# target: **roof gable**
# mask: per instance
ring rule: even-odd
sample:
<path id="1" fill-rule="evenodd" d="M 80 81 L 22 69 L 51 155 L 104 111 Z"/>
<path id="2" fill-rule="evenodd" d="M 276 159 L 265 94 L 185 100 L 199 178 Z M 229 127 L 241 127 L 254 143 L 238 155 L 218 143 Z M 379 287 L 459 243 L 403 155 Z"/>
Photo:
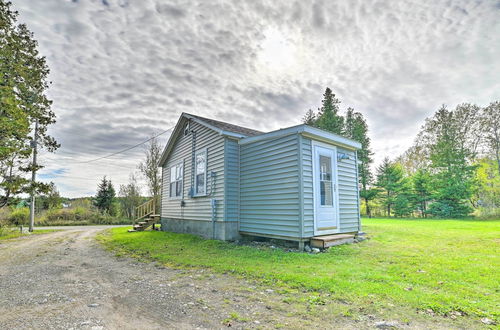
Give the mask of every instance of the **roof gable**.
<path id="1" fill-rule="evenodd" d="M 196 119 L 202 124 L 204 123 L 206 127 L 207 126 L 216 128 L 220 130 L 224 133 L 228 133 L 228 132 L 242 135 L 242 137 L 246 137 L 259 135 L 265 133 L 260 131 L 240 126 L 224 122 L 198 116 L 190 114 L 184 114 L 187 118 Z"/>
<path id="2" fill-rule="evenodd" d="M 186 113 L 182 113 L 167 143 L 160 159 L 159 166 L 163 166 L 173 148 L 175 142 L 177 138 L 183 131 L 183 129 L 187 121 L 191 120 L 210 129 L 215 131 L 221 135 L 239 139 L 247 137 L 256 136 L 264 133 L 259 131 L 228 123 L 194 115 Z"/>

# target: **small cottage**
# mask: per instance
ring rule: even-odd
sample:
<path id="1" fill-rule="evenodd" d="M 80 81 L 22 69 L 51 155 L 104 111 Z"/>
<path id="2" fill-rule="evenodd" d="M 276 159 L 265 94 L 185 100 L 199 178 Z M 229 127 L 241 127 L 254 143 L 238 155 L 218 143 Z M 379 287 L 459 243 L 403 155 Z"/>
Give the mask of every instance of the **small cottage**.
<path id="1" fill-rule="evenodd" d="M 313 241 L 315 246 L 324 247 L 351 238 L 360 231 L 359 197 L 356 150 L 361 147 L 360 143 L 326 131 L 305 125 L 299 125 L 266 133 L 211 119 L 183 113 L 178 121 L 162 155 L 160 163 L 163 179 L 160 217 L 162 230 L 196 234 L 204 237 L 225 240 L 234 240 L 246 235 L 297 241 L 302 248 L 304 242 Z"/>

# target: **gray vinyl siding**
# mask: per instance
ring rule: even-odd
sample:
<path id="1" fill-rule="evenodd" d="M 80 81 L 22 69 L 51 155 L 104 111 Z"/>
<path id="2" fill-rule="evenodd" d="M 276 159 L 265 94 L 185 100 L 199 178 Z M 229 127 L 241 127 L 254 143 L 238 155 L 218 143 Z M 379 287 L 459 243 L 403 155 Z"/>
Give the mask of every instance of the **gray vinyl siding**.
<path id="1" fill-rule="evenodd" d="M 240 150 L 241 171 L 240 176 L 240 231 L 250 233 L 296 238 L 301 234 L 299 226 L 300 220 L 299 176 L 298 143 L 297 135 L 288 135 L 280 138 L 241 145 Z"/>
<path id="2" fill-rule="evenodd" d="M 340 215 L 340 232 L 354 232 L 359 230 L 359 203 L 357 181 L 357 176 L 356 157 L 355 153 L 356 152 L 341 148 L 337 148 L 337 152 L 347 154 L 350 159 L 338 162 L 338 181 L 339 193 Z"/>
<path id="3" fill-rule="evenodd" d="M 357 169 L 356 167 L 355 152 L 343 148 L 337 147 L 337 152 L 349 155 L 350 160 L 343 160 L 337 163 L 339 200 L 340 228 L 340 233 L 355 232 L 359 230 L 359 204 L 356 174 Z M 310 237 L 314 236 L 314 213 L 313 193 L 312 160 L 312 143 L 310 138 L 302 138 L 303 169 L 304 209 L 304 237 Z"/>
<path id="4" fill-rule="evenodd" d="M 239 145 L 237 140 L 226 138 L 225 141 L 225 171 L 226 175 L 225 186 L 225 217 L 226 221 L 239 221 L 239 207 L 240 187 L 239 183 L 240 177 L 240 158 Z"/>
<path id="5" fill-rule="evenodd" d="M 189 191 L 191 186 L 192 160 L 192 134 L 185 136 L 181 133 L 174 142 L 174 146 L 162 169 L 163 173 L 161 213 L 161 217 L 177 219 L 212 221 L 211 198 L 217 199 L 216 217 L 217 221 L 224 221 L 224 179 L 225 181 L 224 168 L 225 163 L 224 158 L 225 138 L 220 135 L 216 132 L 192 121 L 191 127 L 196 133 L 196 142 L 195 151 L 207 148 L 207 193 L 211 193 L 212 179 L 210 173 L 215 172 L 215 182 L 213 192 L 210 196 L 200 197 L 189 197 Z M 185 206 L 181 207 L 181 198 L 169 198 L 170 171 L 170 167 L 180 162 L 183 161 L 184 167 L 182 198 L 185 202 Z"/>

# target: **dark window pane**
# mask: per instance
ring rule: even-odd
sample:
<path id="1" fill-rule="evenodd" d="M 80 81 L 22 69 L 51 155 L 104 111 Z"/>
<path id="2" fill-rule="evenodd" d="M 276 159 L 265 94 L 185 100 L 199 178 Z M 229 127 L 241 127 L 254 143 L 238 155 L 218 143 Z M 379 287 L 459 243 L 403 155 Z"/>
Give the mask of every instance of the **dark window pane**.
<path id="1" fill-rule="evenodd" d="M 182 185 L 183 181 L 181 180 L 176 182 L 176 196 L 181 196 L 182 194 Z"/>
<path id="2" fill-rule="evenodd" d="M 170 197 L 175 197 L 175 182 L 171 182 L 170 185 Z"/>
<path id="3" fill-rule="evenodd" d="M 196 177 L 196 193 L 199 194 L 205 194 L 205 175 L 203 174 L 198 174 Z"/>

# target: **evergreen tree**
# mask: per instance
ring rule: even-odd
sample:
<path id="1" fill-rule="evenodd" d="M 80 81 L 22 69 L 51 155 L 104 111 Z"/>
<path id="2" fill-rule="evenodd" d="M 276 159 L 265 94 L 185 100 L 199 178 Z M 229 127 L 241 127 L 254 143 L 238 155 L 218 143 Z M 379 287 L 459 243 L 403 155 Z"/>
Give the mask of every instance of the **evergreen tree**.
<path id="1" fill-rule="evenodd" d="M 98 185 L 98 190 L 96 195 L 94 198 L 94 204 L 101 212 L 113 215 L 114 211 L 113 206 L 115 195 L 115 191 L 111 181 L 106 179 L 105 175 Z"/>
<path id="2" fill-rule="evenodd" d="M 473 210 L 470 206 L 470 199 L 473 195 L 475 166 L 471 165 L 475 157 L 479 139 L 477 134 L 478 108 L 467 105 L 460 105 L 453 111 L 449 111 L 444 106 L 438 110 L 432 118 L 428 118 L 423 128 L 423 139 L 427 144 L 433 175 L 434 201 L 429 207 L 429 213 L 442 217 L 462 217 L 467 215 Z"/>
<path id="3" fill-rule="evenodd" d="M 391 216 L 391 210 L 395 203 L 398 195 L 402 190 L 405 184 L 404 179 L 404 174 L 402 168 L 399 164 L 392 162 L 386 157 L 383 161 L 381 165 L 377 169 L 377 177 L 376 186 L 381 189 L 381 193 L 379 196 L 385 208 L 386 208 L 387 216 Z"/>
<path id="4" fill-rule="evenodd" d="M 49 71 L 44 57 L 40 56 L 37 49 L 37 43 L 32 34 L 24 24 L 16 24 L 18 13 L 11 10 L 11 2 L 0 0 L 0 162 L 0 207 L 8 203 L 12 196 L 20 193 L 34 191 L 40 193 L 48 190 L 48 185 L 38 182 L 33 185 L 25 178 L 26 173 L 33 169 L 33 164 L 29 163 L 28 159 L 31 153 L 31 143 L 33 136 L 34 123 L 38 120 L 38 146 L 51 152 L 59 147 L 55 140 L 47 134 L 47 127 L 55 122 L 55 115 L 50 109 L 51 101 L 45 96 L 48 85 L 47 78 Z"/>
<path id="5" fill-rule="evenodd" d="M 418 169 L 412 177 L 412 182 L 414 198 L 414 208 L 419 212 L 421 216 L 425 218 L 427 215 L 427 206 L 431 200 L 432 196 L 431 183 L 431 175 L 427 170 L 423 169 Z"/>
<path id="6" fill-rule="evenodd" d="M 393 212 L 396 217 L 403 217 L 412 215 L 414 208 L 414 195 L 412 191 L 411 180 L 403 176 L 399 183 L 399 185 L 397 188 L 394 200 Z M 398 164 L 395 165 L 400 168 L 402 173 L 402 167 Z"/>
<path id="7" fill-rule="evenodd" d="M 303 123 L 310 126 L 316 126 L 316 120 L 317 122 L 316 115 L 311 109 L 309 109 L 304 116 L 302 120 Z"/>
<path id="8" fill-rule="evenodd" d="M 344 119 L 339 113 L 339 106 L 340 102 L 335 96 L 332 92 L 330 88 L 327 87 L 323 96 L 322 105 L 320 109 L 317 117 L 316 126 L 320 128 L 339 135 L 343 135 L 344 131 Z"/>
<path id="9" fill-rule="evenodd" d="M 355 112 L 353 108 L 348 108 L 345 117 L 345 130 L 344 134 L 345 136 L 361 143 L 361 149 L 357 151 L 357 155 L 359 162 L 358 166 L 359 182 L 361 187 L 360 192 L 360 197 L 364 199 L 366 207 L 366 212 L 369 217 L 371 217 L 370 202 L 372 200 L 377 196 L 377 189 L 370 189 L 370 185 L 372 181 L 371 165 L 373 161 L 372 157 L 373 153 L 370 147 L 371 140 L 368 136 L 368 126 L 362 114 L 358 112 Z"/>

